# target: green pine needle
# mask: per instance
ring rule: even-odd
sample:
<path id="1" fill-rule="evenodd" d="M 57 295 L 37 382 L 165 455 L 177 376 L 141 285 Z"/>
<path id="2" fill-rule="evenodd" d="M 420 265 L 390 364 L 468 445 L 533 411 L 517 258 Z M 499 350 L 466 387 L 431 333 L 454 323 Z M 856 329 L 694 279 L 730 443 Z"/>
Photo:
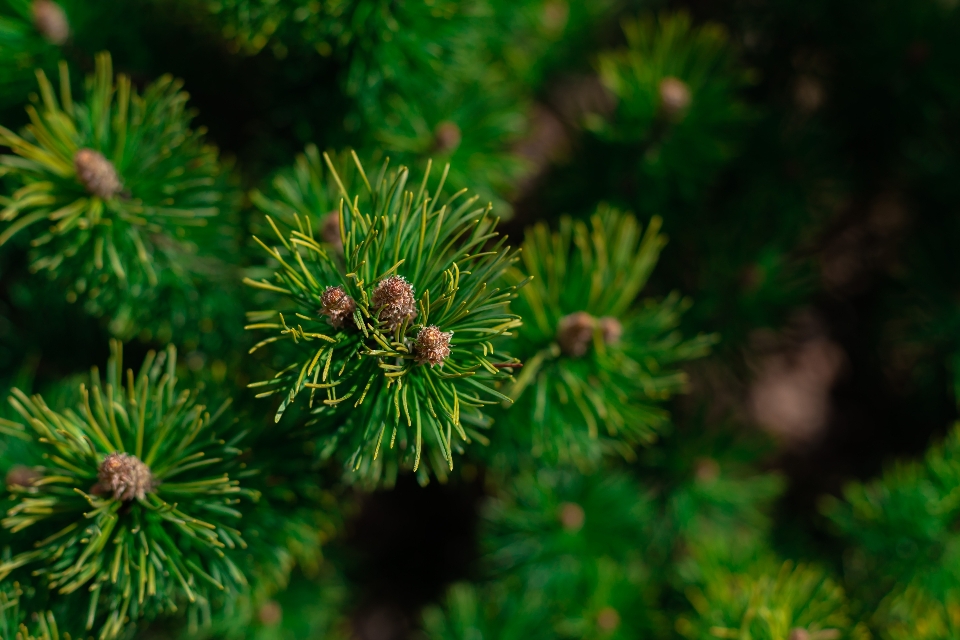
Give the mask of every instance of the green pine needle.
<path id="1" fill-rule="evenodd" d="M 429 172 L 408 190 L 408 169 L 389 170 L 387 161 L 376 174 L 368 176 L 354 154 L 357 188 L 348 191 L 329 156 L 323 156 L 339 193 L 339 246 L 316 239 L 330 198 L 309 215 L 295 214 L 290 232 L 282 232 L 270 217 L 278 246 L 257 239 L 277 266 L 272 279 L 248 280 L 249 285 L 280 294 L 282 308 L 251 313 L 249 328 L 271 332 L 253 350 L 281 340 L 287 344 L 281 369 L 274 378 L 252 384 L 263 396 L 280 395 L 276 419 L 298 398 L 315 410 L 314 430 L 325 440 L 322 447 L 325 457 L 339 451 L 350 472 L 374 482 L 393 479 L 400 467 L 418 471 L 425 482 L 424 460 L 441 479 L 453 468 L 454 451 L 462 451 L 462 444 L 482 438 L 474 429 L 484 424 L 483 406 L 509 399 L 498 390 L 518 362 L 497 347 L 498 338 L 507 335 L 521 323 L 507 308 L 518 286 L 502 282 L 503 274 L 517 256 L 496 233 L 497 219 L 461 191 L 441 201 L 446 169 L 436 185 L 429 185 Z M 400 276 L 412 285 L 416 301 L 416 315 L 395 326 L 383 322 L 373 304 L 375 287 L 387 277 Z M 419 332 L 429 325 L 452 335 L 449 354 L 441 363 L 427 364 L 415 349 Z M 333 327 L 321 313 L 326 289 L 339 286 L 353 299 L 356 309 L 341 327 Z M 317 165 L 310 185 L 325 184 Z"/>
<path id="2" fill-rule="evenodd" d="M 522 267 L 510 270 L 513 283 L 533 279 L 520 293 L 514 308 L 526 321 L 518 333 L 517 351 L 525 366 L 507 393 L 518 400 L 512 415 L 531 428 L 519 434 L 536 455 L 589 467 L 597 464 L 604 453 L 614 452 L 630 459 L 633 446 L 651 443 L 667 423 L 668 415 L 657 405 L 686 387 L 686 375 L 673 365 L 705 355 L 716 336 L 700 336 L 685 341 L 676 330 L 681 314 L 689 303 L 674 294 L 659 302 L 650 300 L 634 310 L 634 302 L 653 270 L 665 240 L 659 233 L 660 220 L 654 217 L 643 235 L 635 218 L 602 206 L 588 223 L 562 218 L 558 232 L 552 232 L 542 223 L 529 230 L 523 245 Z M 565 350 L 562 323 L 574 314 L 584 314 L 584 333 L 579 342 L 581 353 L 572 353 L 569 344 Z"/>
<path id="3" fill-rule="evenodd" d="M 38 478 L 26 487 L 12 486 L 12 505 L 0 523 L 10 534 L 29 530 L 33 544 L 22 543 L 11 557 L 0 562 L 0 581 L 28 570 L 36 582 L 48 586 L 53 603 L 83 601 L 86 630 L 99 629 L 100 639 L 117 637 L 131 620 L 173 611 L 184 605 L 207 616 L 217 602 L 234 597 L 246 580 L 233 560 L 245 544 L 235 524 L 240 515 L 235 506 L 242 499 L 256 499 L 256 494 L 241 487 L 238 478 L 250 474 L 238 460 L 241 451 L 237 446 L 242 437 L 227 422 L 215 433 L 214 424 L 223 423 L 228 402 L 211 414 L 198 400 L 196 391 L 176 390 L 176 351 L 171 347 L 159 354 L 149 353 L 139 373 L 123 371 L 121 345 L 114 341 L 105 381 L 94 368 L 89 389 L 82 384 L 77 408 L 51 409 L 40 396 L 29 397 L 14 388 L 10 401 L 31 437 Z M 140 459 L 153 477 L 142 497 L 121 499 L 104 486 L 100 468 L 107 454 L 123 451 Z"/>
<path id="4" fill-rule="evenodd" d="M 39 96 L 27 110 L 31 122 L 22 136 L 0 126 L 0 144 L 11 148 L 14 155 L 0 156 L 0 176 L 6 176 L 13 187 L 11 195 L 0 197 L 0 247 L 19 234 L 28 234 L 31 240 L 31 268 L 47 272 L 66 286 L 68 301 L 84 295 L 99 314 L 117 314 L 119 307 L 141 301 L 163 284 L 189 283 L 191 272 L 197 261 L 198 243 L 209 244 L 208 234 L 217 233 L 209 221 L 219 214 L 223 193 L 216 150 L 203 142 L 203 130 L 190 130 L 191 117 L 181 83 L 166 75 L 139 93 L 124 74 L 114 78 L 109 54 L 97 55 L 95 74 L 87 78 L 84 101 L 73 100 L 66 63 L 60 65 L 60 97 L 44 73 L 38 70 Z M 99 179 L 107 175 L 105 187 L 96 188 L 83 176 L 81 156 L 89 157 L 102 153 L 102 160 L 95 163 Z"/>

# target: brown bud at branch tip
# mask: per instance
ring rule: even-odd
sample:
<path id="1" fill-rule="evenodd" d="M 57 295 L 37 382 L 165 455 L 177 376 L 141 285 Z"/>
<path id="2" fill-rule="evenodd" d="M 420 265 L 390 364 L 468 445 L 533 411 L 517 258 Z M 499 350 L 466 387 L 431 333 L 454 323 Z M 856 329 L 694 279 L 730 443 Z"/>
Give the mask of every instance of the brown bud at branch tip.
<path id="1" fill-rule="evenodd" d="M 372 306 L 380 321 L 388 331 L 394 331 L 404 323 L 411 321 L 417 316 L 415 296 L 413 286 L 400 276 L 391 276 L 377 283 L 372 295 Z"/>
<path id="2" fill-rule="evenodd" d="M 108 199 L 118 194 L 123 188 L 116 170 L 112 163 L 99 152 L 88 148 L 82 148 L 74 155 L 74 163 L 78 180 L 89 193 L 104 199 Z"/>
<path id="3" fill-rule="evenodd" d="M 579 357 L 585 355 L 591 342 L 596 322 L 595 318 L 586 312 L 580 311 L 563 317 L 558 324 L 556 339 L 563 353 L 568 356 Z"/>
<path id="4" fill-rule="evenodd" d="M 431 325 L 423 328 L 418 333 L 414 347 L 414 351 L 420 364 L 441 365 L 450 354 L 450 341 L 454 332 L 443 332 L 437 326 Z"/>
<path id="5" fill-rule="evenodd" d="M 153 481 L 150 469 L 138 457 L 125 453 L 115 452 L 108 455 L 98 467 L 98 477 L 99 481 L 94 492 L 112 494 L 115 499 L 125 501 L 144 498 L 147 492 L 151 491 L 153 487 Z"/>
<path id="6" fill-rule="evenodd" d="M 352 297 L 348 295 L 342 286 L 335 286 L 333 287 L 327 287 L 321 297 L 321 302 L 322 308 L 320 313 L 327 316 L 329 324 L 336 328 L 342 328 L 349 320 L 352 316 L 356 307 L 355 302 Z"/>

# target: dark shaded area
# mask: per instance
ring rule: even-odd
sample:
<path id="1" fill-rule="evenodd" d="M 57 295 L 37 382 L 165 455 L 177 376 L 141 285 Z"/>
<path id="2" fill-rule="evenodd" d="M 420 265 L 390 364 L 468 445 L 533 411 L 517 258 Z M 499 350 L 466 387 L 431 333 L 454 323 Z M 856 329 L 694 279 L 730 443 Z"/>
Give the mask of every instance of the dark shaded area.
<path id="1" fill-rule="evenodd" d="M 401 476 L 394 489 L 374 492 L 361 498 L 361 509 L 355 520 L 349 523 L 345 538 L 346 578 L 362 586 L 353 618 L 355 632 L 359 640 L 398 640 L 405 637 L 417 624 L 417 614 L 422 606 L 439 598 L 450 583 L 467 578 L 477 553 L 478 506 L 483 494 L 482 477 L 472 481 L 454 480 L 445 485 L 434 482 L 421 488 L 412 475 Z"/>

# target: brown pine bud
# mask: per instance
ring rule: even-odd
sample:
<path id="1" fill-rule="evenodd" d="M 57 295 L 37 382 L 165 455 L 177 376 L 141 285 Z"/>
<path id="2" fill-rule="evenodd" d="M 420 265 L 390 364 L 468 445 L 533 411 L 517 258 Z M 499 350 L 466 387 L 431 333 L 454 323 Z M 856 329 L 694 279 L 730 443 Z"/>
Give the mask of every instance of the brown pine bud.
<path id="1" fill-rule="evenodd" d="M 335 210 L 327 213 L 323 219 L 320 233 L 323 241 L 332 246 L 343 254 L 343 245 L 340 233 L 340 212 Z"/>
<path id="2" fill-rule="evenodd" d="M 122 187 L 119 177 L 113 164 L 97 151 L 88 148 L 84 148 L 77 151 L 74 157 L 74 163 L 78 179 L 88 192 L 103 199 L 108 199 L 116 195 L 121 191 Z"/>
<path id="3" fill-rule="evenodd" d="M 258 617 L 261 624 L 265 626 L 274 626 L 279 624 L 282 620 L 282 606 L 277 602 L 272 600 L 263 604 L 258 611 Z"/>
<path id="4" fill-rule="evenodd" d="M 607 606 L 600 610 L 597 617 L 597 627 L 604 632 L 613 632 L 619 627 L 620 621 L 619 613 L 612 607 Z"/>
<path id="5" fill-rule="evenodd" d="M 454 332 L 443 332 L 437 326 L 431 325 L 420 329 L 415 342 L 414 349 L 418 364 L 442 365 L 450 353 L 450 341 Z"/>
<path id="6" fill-rule="evenodd" d="M 708 457 L 697 459 L 694 466 L 694 476 L 697 481 L 703 484 L 711 483 L 719 478 L 721 471 L 719 463 L 715 460 Z"/>
<path id="7" fill-rule="evenodd" d="M 112 494 L 115 499 L 125 501 L 144 498 L 147 492 L 151 491 L 153 487 L 153 481 L 150 469 L 138 457 L 125 453 L 114 452 L 108 455 L 99 466 L 98 473 L 99 481 L 93 493 Z"/>
<path id="8" fill-rule="evenodd" d="M 580 357 L 586 354 L 591 342 L 596 322 L 595 318 L 586 312 L 580 311 L 561 318 L 558 327 L 556 339 L 562 351 L 566 355 L 574 357 Z"/>
<path id="9" fill-rule="evenodd" d="M 459 146 L 462 139 L 462 135 L 460 127 L 455 123 L 451 121 L 442 121 L 436 127 L 434 133 L 434 149 L 437 153 L 445 155 L 454 152 Z"/>
<path id="10" fill-rule="evenodd" d="M 576 533 L 582 528 L 585 522 L 585 513 L 583 508 L 578 504 L 571 502 L 563 502 L 560 506 L 559 518 L 562 526 L 565 530 L 571 533 Z"/>
<path id="11" fill-rule="evenodd" d="M 352 317 L 356 307 L 355 302 L 352 297 L 348 295 L 342 286 L 327 287 L 321 297 L 321 302 L 322 308 L 320 313 L 327 316 L 329 324 L 336 328 L 342 328 Z"/>
<path id="12" fill-rule="evenodd" d="M 34 0 L 31 8 L 34 26 L 44 39 L 51 44 L 59 46 L 64 44 L 69 38 L 70 30 L 68 19 L 62 7 L 51 0 Z"/>
<path id="13" fill-rule="evenodd" d="M 393 332 L 405 322 L 411 321 L 417 316 L 415 295 L 413 287 L 402 276 L 391 276 L 378 283 L 372 295 L 372 306 L 380 321 L 388 331 Z"/>
<path id="14" fill-rule="evenodd" d="M 681 119 L 691 102 L 691 93 L 686 83 L 674 77 L 667 77 L 661 80 L 659 87 L 660 101 L 660 107 L 661 111 L 668 119 L 677 120 Z"/>
<path id="15" fill-rule="evenodd" d="M 568 22 L 570 10 L 569 4 L 564 0 L 547 0 L 543 6 L 542 16 L 541 21 L 544 28 L 549 34 L 554 35 L 560 34 L 566 27 Z"/>
<path id="16" fill-rule="evenodd" d="M 619 343 L 623 330 L 620 321 L 613 317 L 607 316 L 599 319 L 598 323 L 605 343 L 612 345 Z"/>
<path id="17" fill-rule="evenodd" d="M 810 640 L 810 634 L 807 630 L 800 628 L 794 628 L 789 632 L 788 640 Z"/>
<path id="18" fill-rule="evenodd" d="M 28 488 L 32 487 L 36 481 L 42 477 L 41 473 L 33 468 L 22 465 L 14 465 L 8 472 L 5 479 L 6 485 L 8 489 L 12 489 L 13 487 Z"/>

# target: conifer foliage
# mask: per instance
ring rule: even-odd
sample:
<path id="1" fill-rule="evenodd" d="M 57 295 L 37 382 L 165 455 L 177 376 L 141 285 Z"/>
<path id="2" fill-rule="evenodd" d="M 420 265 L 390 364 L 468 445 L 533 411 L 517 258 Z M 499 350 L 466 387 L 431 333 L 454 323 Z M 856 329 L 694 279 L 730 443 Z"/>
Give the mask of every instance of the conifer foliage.
<path id="1" fill-rule="evenodd" d="M 0 246 L 22 233 L 30 236 L 32 270 L 47 273 L 65 288 L 68 301 L 84 297 L 97 315 L 119 316 L 162 287 L 189 287 L 200 241 L 206 251 L 219 245 L 210 219 L 218 215 L 224 192 L 217 182 L 220 171 L 215 150 L 203 142 L 202 131 L 192 131 L 182 84 L 167 75 L 139 93 L 124 74 L 114 77 L 110 55 L 99 54 L 95 73 L 87 78 L 83 97 L 73 98 L 70 77 L 65 63 L 60 64 L 59 95 L 44 73 L 38 70 L 39 100 L 26 109 L 31 120 L 23 136 L 0 127 L 0 142 L 14 152 L 0 160 L 0 175 L 6 176 L 12 192 L 2 197 Z M 197 237 L 197 229 L 208 237 Z"/>
<path id="2" fill-rule="evenodd" d="M 647 3 L 631 0 L 0 0 L 0 640 L 869 640 L 960 639 L 960 460 L 958 328 L 956 263 L 960 111 L 960 7 L 955 3 L 803 0 Z"/>
<path id="3" fill-rule="evenodd" d="M 270 331 L 274 334 L 255 345 L 254 350 L 280 340 L 292 344 L 290 361 L 271 379 L 252 384 L 262 396 L 281 395 L 276 421 L 299 396 L 315 411 L 326 449 L 340 449 L 349 470 L 370 478 L 394 478 L 400 466 L 419 471 L 425 443 L 432 470 L 442 476 L 454 467 L 453 454 L 472 441 L 485 439 L 477 429 L 485 426 L 484 406 L 509 399 L 495 388 L 518 363 L 498 346 L 499 339 L 520 323 L 507 307 L 521 283 L 507 285 L 501 276 L 515 259 L 504 238 L 497 239 L 497 218 L 474 198 L 460 192 L 443 197 L 445 172 L 431 185 L 429 170 L 419 183 L 408 186 L 409 169 L 389 170 L 387 162 L 370 178 L 354 155 L 357 191 L 348 192 L 328 155 L 324 158 L 340 193 L 340 207 L 333 213 L 339 221 L 339 248 L 316 238 L 330 212 L 323 209 L 293 220 L 296 226 L 284 234 L 274 224 L 277 246 L 259 242 L 278 265 L 273 279 L 247 280 L 249 285 L 282 294 L 285 308 L 250 313 L 249 329 Z"/>
<path id="4" fill-rule="evenodd" d="M 14 468 L 6 477 L 12 503 L 0 525 L 10 534 L 29 534 L 33 544 L 15 535 L 12 556 L 0 563 L 0 577 L 5 580 L 25 572 L 44 587 L 78 601 L 70 616 L 86 611 L 84 629 L 105 639 L 120 636 L 129 620 L 187 607 L 193 618 L 209 616 L 213 602 L 235 596 L 245 580 L 235 561 L 237 551 L 246 545 L 237 526 L 240 513 L 234 505 L 257 496 L 240 485 L 240 478 L 249 473 L 238 460 L 243 432 L 236 432 L 224 417 L 229 401 L 211 414 L 191 390 L 177 391 L 175 348 L 148 356 L 138 375 L 123 369 L 121 347 L 115 342 L 105 379 L 94 369 L 88 387 L 81 383 L 77 407 L 50 408 L 40 396 L 29 397 L 15 388 L 10 400 L 21 421 L 2 421 L 4 433 L 27 440 L 25 466 Z"/>

